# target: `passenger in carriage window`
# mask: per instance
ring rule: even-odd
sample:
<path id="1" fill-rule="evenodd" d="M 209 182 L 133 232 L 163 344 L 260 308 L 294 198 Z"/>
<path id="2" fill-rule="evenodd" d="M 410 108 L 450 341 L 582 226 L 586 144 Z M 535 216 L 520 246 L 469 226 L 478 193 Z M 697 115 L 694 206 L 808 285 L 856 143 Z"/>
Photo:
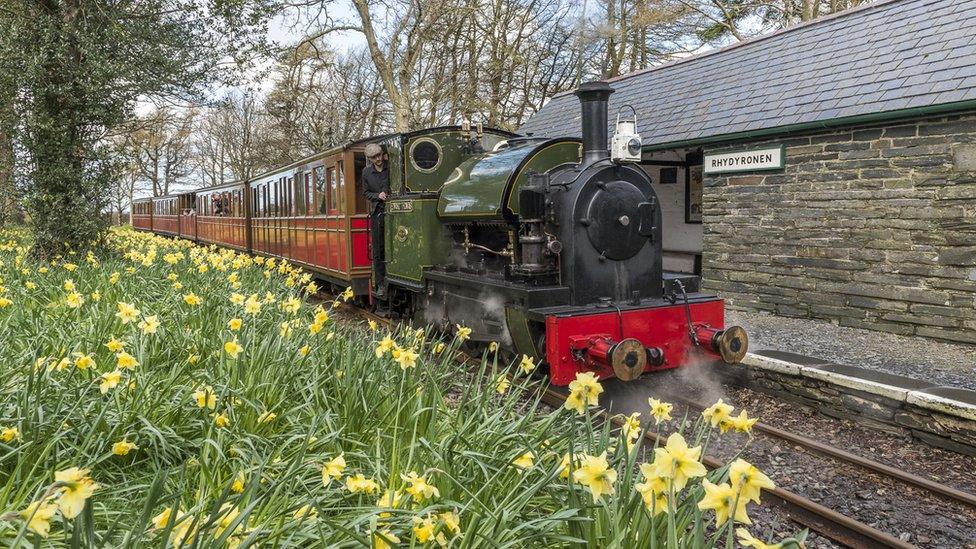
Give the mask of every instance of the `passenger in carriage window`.
<path id="1" fill-rule="evenodd" d="M 390 178 L 388 164 L 388 154 L 379 144 L 370 144 L 365 147 L 365 153 L 368 163 L 362 172 L 362 178 L 363 194 L 370 203 L 370 225 L 374 281 L 376 285 L 375 294 L 379 297 L 385 296 L 385 265 L 384 232 L 385 204 L 390 192 Z"/>

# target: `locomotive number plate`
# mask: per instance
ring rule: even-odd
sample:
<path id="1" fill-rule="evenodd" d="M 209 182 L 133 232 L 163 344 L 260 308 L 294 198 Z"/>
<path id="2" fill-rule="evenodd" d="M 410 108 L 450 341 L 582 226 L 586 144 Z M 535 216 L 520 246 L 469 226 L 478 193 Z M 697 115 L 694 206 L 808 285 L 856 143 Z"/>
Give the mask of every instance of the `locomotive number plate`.
<path id="1" fill-rule="evenodd" d="M 388 204 L 388 211 L 393 212 L 413 212 L 413 202 L 392 202 Z"/>

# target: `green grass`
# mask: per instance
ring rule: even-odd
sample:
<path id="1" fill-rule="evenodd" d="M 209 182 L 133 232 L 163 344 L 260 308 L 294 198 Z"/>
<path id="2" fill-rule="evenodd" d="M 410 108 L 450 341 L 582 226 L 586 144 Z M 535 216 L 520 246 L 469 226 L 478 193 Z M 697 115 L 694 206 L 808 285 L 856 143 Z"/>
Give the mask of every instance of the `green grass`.
<path id="1" fill-rule="evenodd" d="M 677 511 L 652 518 L 635 489 L 639 451 L 631 451 L 608 422 L 596 428 L 588 414 L 538 412 L 538 398 L 522 375 L 504 395 L 496 391 L 500 365 L 486 354 L 477 373 L 454 360 L 459 342 L 455 337 L 402 329 L 393 334 L 398 349 L 417 352 L 416 365 L 404 368 L 388 352 L 381 358 L 374 352 L 384 333 L 322 318 L 333 313 L 329 303 L 317 306 L 304 299 L 309 277 L 288 265 L 260 263 L 242 255 L 120 229 L 112 234 L 110 250 L 97 256 L 69 256 L 41 266 L 27 257 L 27 235 L 16 230 L 0 234 L 0 429 L 16 429 L 0 447 L 0 540 L 8 546 L 65 546 L 344 547 L 449 545 L 453 547 L 652 546 L 688 547 L 719 542 L 705 535 L 710 513 L 696 508 L 703 493 L 698 479 L 676 497 Z M 86 468 L 98 487 L 75 518 L 54 513 L 46 539 L 35 534 L 19 512 L 49 496 L 53 502 L 69 487 L 54 482 L 54 473 L 72 467 Z M 617 477 L 613 495 L 594 500 L 586 486 L 561 478 L 563 455 L 607 453 Z M 101 392 L 102 375 L 116 370 L 117 356 L 104 345 L 114 336 L 140 364 L 123 372 L 118 386 Z M 416 501 L 406 491 L 410 472 L 426 479 L 440 495 Z M 346 481 L 355 474 L 375 480 L 377 493 L 349 491 Z M 323 466 L 341 455 L 347 464 L 337 477 L 323 483 Z M 136 306 L 139 320 L 124 324 L 117 314 L 120 302 Z M 193 392 L 211 386 L 215 408 L 199 407 Z M 234 294 L 261 299 L 260 311 L 250 315 Z M 155 333 L 145 333 L 136 322 L 154 314 L 161 324 Z M 113 444 L 125 440 L 139 446 L 126 455 L 113 454 Z M 68 279 L 85 301 L 78 307 L 69 307 Z M 178 509 L 182 520 L 153 521 L 166 508 Z M 377 505 L 385 491 L 402 494 L 397 505 Z M 723 545 L 731 542 L 731 521 L 715 532 Z M 223 346 L 236 339 L 244 350 L 233 360 Z M 94 367 L 77 368 L 75 353 L 91 355 Z M 535 456 L 531 468 L 512 465 L 526 451 Z M 295 312 L 282 306 L 290 297 L 304 300 Z M 233 317 L 244 320 L 239 332 L 227 327 Z M 191 292 L 203 301 L 193 306 L 183 298 Z M 694 439 L 702 441 L 708 430 L 700 425 Z M 727 475 L 722 469 L 709 476 L 717 482 Z M 216 417 L 230 421 L 226 427 L 217 426 Z"/>

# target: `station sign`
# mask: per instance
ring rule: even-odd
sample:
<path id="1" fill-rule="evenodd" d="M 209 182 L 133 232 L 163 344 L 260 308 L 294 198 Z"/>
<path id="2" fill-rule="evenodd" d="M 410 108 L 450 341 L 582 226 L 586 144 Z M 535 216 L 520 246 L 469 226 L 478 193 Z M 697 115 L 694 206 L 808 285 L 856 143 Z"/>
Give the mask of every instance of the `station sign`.
<path id="1" fill-rule="evenodd" d="M 783 169 L 785 165 L 785 147 L 781 145 L 765 146 L 767 147 L 704 155 L 703 170 L 706 175 L 713 174 L 773 170 Z"/>

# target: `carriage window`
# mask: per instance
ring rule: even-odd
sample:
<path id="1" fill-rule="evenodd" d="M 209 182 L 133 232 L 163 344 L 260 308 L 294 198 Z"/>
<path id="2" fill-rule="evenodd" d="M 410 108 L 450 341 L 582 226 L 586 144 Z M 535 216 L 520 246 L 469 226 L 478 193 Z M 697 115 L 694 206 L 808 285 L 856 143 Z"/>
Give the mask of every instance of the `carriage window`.
<path id="1" fill-rule="evenodd" d="M 304 185 L 305 176 L 302 172 L 298 172 L 293 178 L 294 192 L 294 215 L 298 215 L 300 216 L 305 215 L 306 209 Z"/>
<path id="2" fill-rule="evenodd" d="M 303 187 L 304 195 L 307 199 L 306 209 L 303 211 L 303 215 L 314 214 L 314 188 L 311 183 L 311 172 L 306 172 L 303 177 Z"/>
<path id="3" fill-rule="evenodd" d="M 340 213 L 346 211 L 346 202 L 345 197 L 346 193 L 345 188 L 344 165 L 341 161 L 337 163 L 338 185 L 338 209 Z"/>
<path id="4" fill-rule="evenodd" d="M 317 204 L 316 213 L 322 214 L 327 213 L 325 185 L 325 170 L 323 166 L 317 166 L 314 171 L 314 181 L 316 202 Z"/>
<path id="5" fill-rule="evenodd" d="M 332 166 L 327 169 L 328 199 L 328 213 L 331 214 L 337 213 L 339 204 L 338 203 L 338 181 L 335 167 Z"/>

